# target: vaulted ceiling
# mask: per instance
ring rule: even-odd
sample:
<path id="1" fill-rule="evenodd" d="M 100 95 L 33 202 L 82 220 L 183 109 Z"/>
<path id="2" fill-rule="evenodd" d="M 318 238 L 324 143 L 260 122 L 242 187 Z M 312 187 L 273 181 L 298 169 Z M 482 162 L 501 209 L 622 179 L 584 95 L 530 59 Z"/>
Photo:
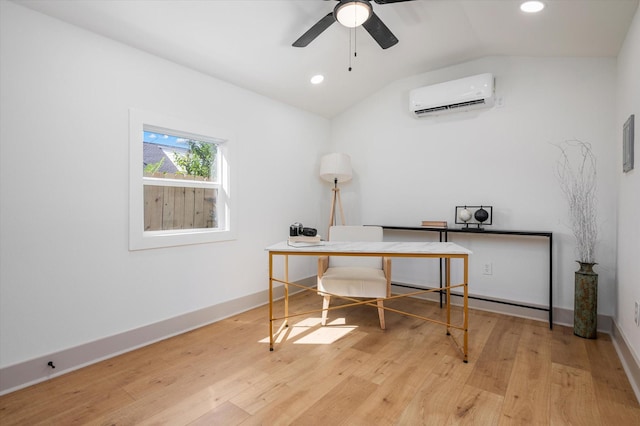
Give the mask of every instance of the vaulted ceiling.
<path id="1" fill-rule="evenodd" d="M 12 0 L 17 3 L 104 36 L 288 104 L 328 117 L 332 117 L 395 80 L 489 55 L 607 57 L 616 57 L 638 5 L 638 0 L 545 0 L 546 7 L 540 14 L 530 15 L 519 11 L 520 0 L 419 0 L 390 4 L 373 4 L 373 9 L 399 40 L 398 45 L 382 50 L 362 27 L 353 31 L 335 23 L 305 48 L 291 47 L 292 43 L 322 17 L 333 10 L 335 1 L 305 0 L 274 1 L 268 0 L 198 0 L 134 0 L 122 1 L 100 0 Z M 321 85 L 310 85 L 309 78 L 319 73 L 326 77 Z M 354 44 L 357 56 L 353 57 Z"/>

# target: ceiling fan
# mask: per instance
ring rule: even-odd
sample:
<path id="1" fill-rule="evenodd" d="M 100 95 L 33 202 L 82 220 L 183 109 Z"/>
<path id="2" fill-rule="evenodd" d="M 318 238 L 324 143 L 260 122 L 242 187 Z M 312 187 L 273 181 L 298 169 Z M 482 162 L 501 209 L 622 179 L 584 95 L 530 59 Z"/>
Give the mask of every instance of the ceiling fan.
<path id="1" fill-rule="evenodd" d="M 398 43 L 398 39 L 395 36 L 374 12 L 370 1 L 366 0 L 339 0 L 333 11 L 328 14 L 321 19 L 291 45 L 295 47 L 305 47 L 336 21 L 349 28 L 354 28 L 362 25 L 378 44 L 381 48 L 386 49 Z M 410 1 L 412 0 L 373 0 L 377 4 L 384 4 Z"/>

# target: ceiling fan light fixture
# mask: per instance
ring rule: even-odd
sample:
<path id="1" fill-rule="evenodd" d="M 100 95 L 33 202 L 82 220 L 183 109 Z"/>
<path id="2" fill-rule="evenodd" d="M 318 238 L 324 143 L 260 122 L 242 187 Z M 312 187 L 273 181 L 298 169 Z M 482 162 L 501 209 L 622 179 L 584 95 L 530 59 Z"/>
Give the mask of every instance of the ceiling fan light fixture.
<path id="1" fill-rule="evenodd" d="M 358 0 L 354 0 L 350 1 L 342 1 L 334 8 L 334 15 L 339 23 L 348 28 L 352 28 L 360 26 L 370 18 L 372 14 L 372 9 L 370 4 L 368 1 Z"/>

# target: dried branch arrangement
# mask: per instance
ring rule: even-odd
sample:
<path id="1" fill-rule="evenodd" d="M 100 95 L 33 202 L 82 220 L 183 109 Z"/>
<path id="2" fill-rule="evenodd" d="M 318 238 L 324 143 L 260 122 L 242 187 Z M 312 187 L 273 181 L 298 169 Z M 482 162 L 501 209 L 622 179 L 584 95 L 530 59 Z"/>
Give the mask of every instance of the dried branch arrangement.
<path id="1" fill-rule="evenodd" d="M 561 188 L 564 193 L 568 203 L 572 230 L 576 239 L 579 261 L 585 263 L 595 263 L 595 255 L 594 251 L 597 238 L 597 231 L 596 160 L 590 144 L 577 140 L 570 140 L 556 146 L 561 150 L 561 156 L 557 164 L 557 174 Z"/>

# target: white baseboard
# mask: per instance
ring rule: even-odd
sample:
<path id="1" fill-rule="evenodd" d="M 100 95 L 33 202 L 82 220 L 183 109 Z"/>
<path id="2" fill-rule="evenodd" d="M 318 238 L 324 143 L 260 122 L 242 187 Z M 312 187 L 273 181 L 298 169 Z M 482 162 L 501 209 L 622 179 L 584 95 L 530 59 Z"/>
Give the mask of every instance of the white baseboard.
<path id="1" fill-rule="evenodd" d="M 268 299 L 268 291 L 266 290 L 136 329 L 36 358 L 0 369 L 0 396 L 118 355 L 218 321 L 265 304 Z M 598 330 L 611 335 L 614 345 L 637 398 L 640 400 L 640 363 L 635 359 L 626 342 L 624 336 L 609 316 L 598 316 Z M 543 321 L 548 321 L 548 312 L 480 300 L 469 299 L 469 304 L 471 308 Z M 554 308 L 554 324 L 571 326 L 573 322 L 573 310 Z M 312 276 L 296 283 L 313 288 L 316 284 L 316 277 Z M 282 287 L 276 287 L 274 291 L 274 298 L 283 297 Z M 433 293 L 423 296 L 436 302 L 439 298 L 438 294 Z M 399 287 L 394 287 L 396 293 L 410 291 Z M 52 369 L 46 364 L 51 360 L 56 368 Z M 456 298 L 452 298 L 452 303 L 457 304 Z"/>
<path id="2" fill-rule="evenodd" d="M 628 346 L 626 338 L 615 322 L 613 322 L 612 332 L 611 335 L 614 346 L 633 390 L 638 401 L 640 402 L 640 360 L 638 360 Z"/>
<path id="3" fill-rule="evenodd" d="M 268 289 L 260 292 L 205 308 L 132 330 L 67 349 L 5 367 L 0 369 L 0 396 L 17 390 L 58 376 L 98 362 L 212 323 L 263 305 L 268 302 Z M 311 287 L 316 285 L 316 277 L 312 276 L 295 283 Z M 274 288 L 274 298 L 281 298 L 283 294 L 282 286 Z M 49 361 L 53 362 L 55 370 L 47 365 Z M 292 289 L 291 293 L 297 292 Z"/>

